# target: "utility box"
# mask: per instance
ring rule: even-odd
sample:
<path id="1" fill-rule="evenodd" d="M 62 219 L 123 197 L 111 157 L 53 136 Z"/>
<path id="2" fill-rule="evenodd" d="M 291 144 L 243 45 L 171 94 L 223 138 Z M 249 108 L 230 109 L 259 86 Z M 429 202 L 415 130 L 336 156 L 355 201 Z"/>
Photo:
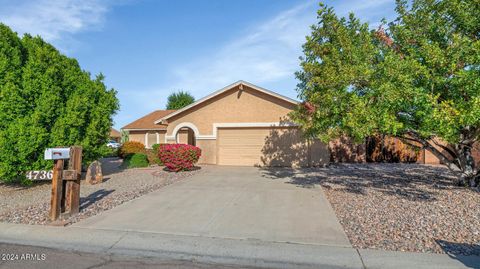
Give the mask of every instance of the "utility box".
<path id="1" fill-rule="evenodd" d="M 47 148 L 45 151 L 44 155 L 44 159 L 47 160 L 52 160 L 69 159 L 70 157 L 70 148 Z"/>

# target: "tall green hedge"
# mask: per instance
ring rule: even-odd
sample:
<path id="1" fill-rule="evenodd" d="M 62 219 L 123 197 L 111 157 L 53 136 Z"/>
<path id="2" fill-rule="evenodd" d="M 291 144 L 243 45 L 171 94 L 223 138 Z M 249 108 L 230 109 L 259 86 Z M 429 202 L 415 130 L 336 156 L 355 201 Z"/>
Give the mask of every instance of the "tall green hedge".
<path id="1" fill-rule="evenodd" d="M 0 181 L 9 181 L 22 179 L 24 171 L 35 169 L 46 169 L 52 167 L 52 162 L 43 160 L 43 153 L 46 147 L 81 145 L 84 151 L 84 161 L 88 162 L 97 158 L 103 153 L 113 121 L 112 117 L 119 108 L 119 103 L 114 89 L 107 89 L 103 81 L 104 77 L 101 73 L 92 79 L 90 73 L 82 70 L 76 60 L 62 55 L 59 51 L 39 37 L 25 35 L 21 38 L 6 25 L 0 24 Z"/>

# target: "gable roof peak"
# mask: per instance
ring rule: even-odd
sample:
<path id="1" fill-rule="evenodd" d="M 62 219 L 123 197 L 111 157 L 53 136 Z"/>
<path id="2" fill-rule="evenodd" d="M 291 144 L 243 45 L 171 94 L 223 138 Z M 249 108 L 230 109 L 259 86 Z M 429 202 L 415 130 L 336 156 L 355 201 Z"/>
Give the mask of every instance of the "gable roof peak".
<path id="1" fill-rule="evenodd" d="M 255 85 L 246 81 L 242 80 L 238 80 L 238 81 L 226 86 L 221 89 L 216 91 L 211 94 L 204 97 L 189 105 L 185 107 L 156 120 L 154 124 L 161 124 L 165 120 L 179 114 L 208 100 L 227 91 L 240 85 L 244 85 L 255 90 L 262 92 L 266 94 L 288 102 L 296 105 L 300 103 L 295 100 L 277 93 Z"/>

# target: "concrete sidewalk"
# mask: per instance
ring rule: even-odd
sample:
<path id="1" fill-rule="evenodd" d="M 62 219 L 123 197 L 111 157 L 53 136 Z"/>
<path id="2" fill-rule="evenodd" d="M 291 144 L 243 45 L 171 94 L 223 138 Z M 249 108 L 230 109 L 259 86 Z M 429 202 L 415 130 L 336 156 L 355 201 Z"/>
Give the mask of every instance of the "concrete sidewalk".
<path id="1" fill-rule="evenodd" d="M 480 257 L 475 256 L 465 257 L 451 257 L 447 255 L 395 252 L 372 250 L 359 250 L 349 247 L 274 242 L 255 240 L 214 238 L 201 236 L 173 235 L 169 234 L 108 230 L 90 228 L 37 226 L 0 223 L 0 242 L 25 245 L 38 246 L 95 253 L 109 255 L 125 255 L 139 257 L 161 258 L 172 260 L 193 260 L 203 263 L 272 268 L 480 268 Z M 3 254 L 9 250 L 1 250 Z"/>

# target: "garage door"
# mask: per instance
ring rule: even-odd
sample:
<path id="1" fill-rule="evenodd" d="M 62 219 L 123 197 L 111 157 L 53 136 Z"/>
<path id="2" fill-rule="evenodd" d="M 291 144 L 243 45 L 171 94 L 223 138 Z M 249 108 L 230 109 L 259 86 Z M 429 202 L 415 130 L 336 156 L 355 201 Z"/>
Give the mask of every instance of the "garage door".
<path id="1" fill-rule="evenodd" d="M 309 162 L 309 150 L 308 145 L 302 137 L 299 130 L 295 128 L 219 128 L 218 133 L 217 146 L 218 154 L 217 163 L 222 165 L 259 166 L 308 166 Z"/>

